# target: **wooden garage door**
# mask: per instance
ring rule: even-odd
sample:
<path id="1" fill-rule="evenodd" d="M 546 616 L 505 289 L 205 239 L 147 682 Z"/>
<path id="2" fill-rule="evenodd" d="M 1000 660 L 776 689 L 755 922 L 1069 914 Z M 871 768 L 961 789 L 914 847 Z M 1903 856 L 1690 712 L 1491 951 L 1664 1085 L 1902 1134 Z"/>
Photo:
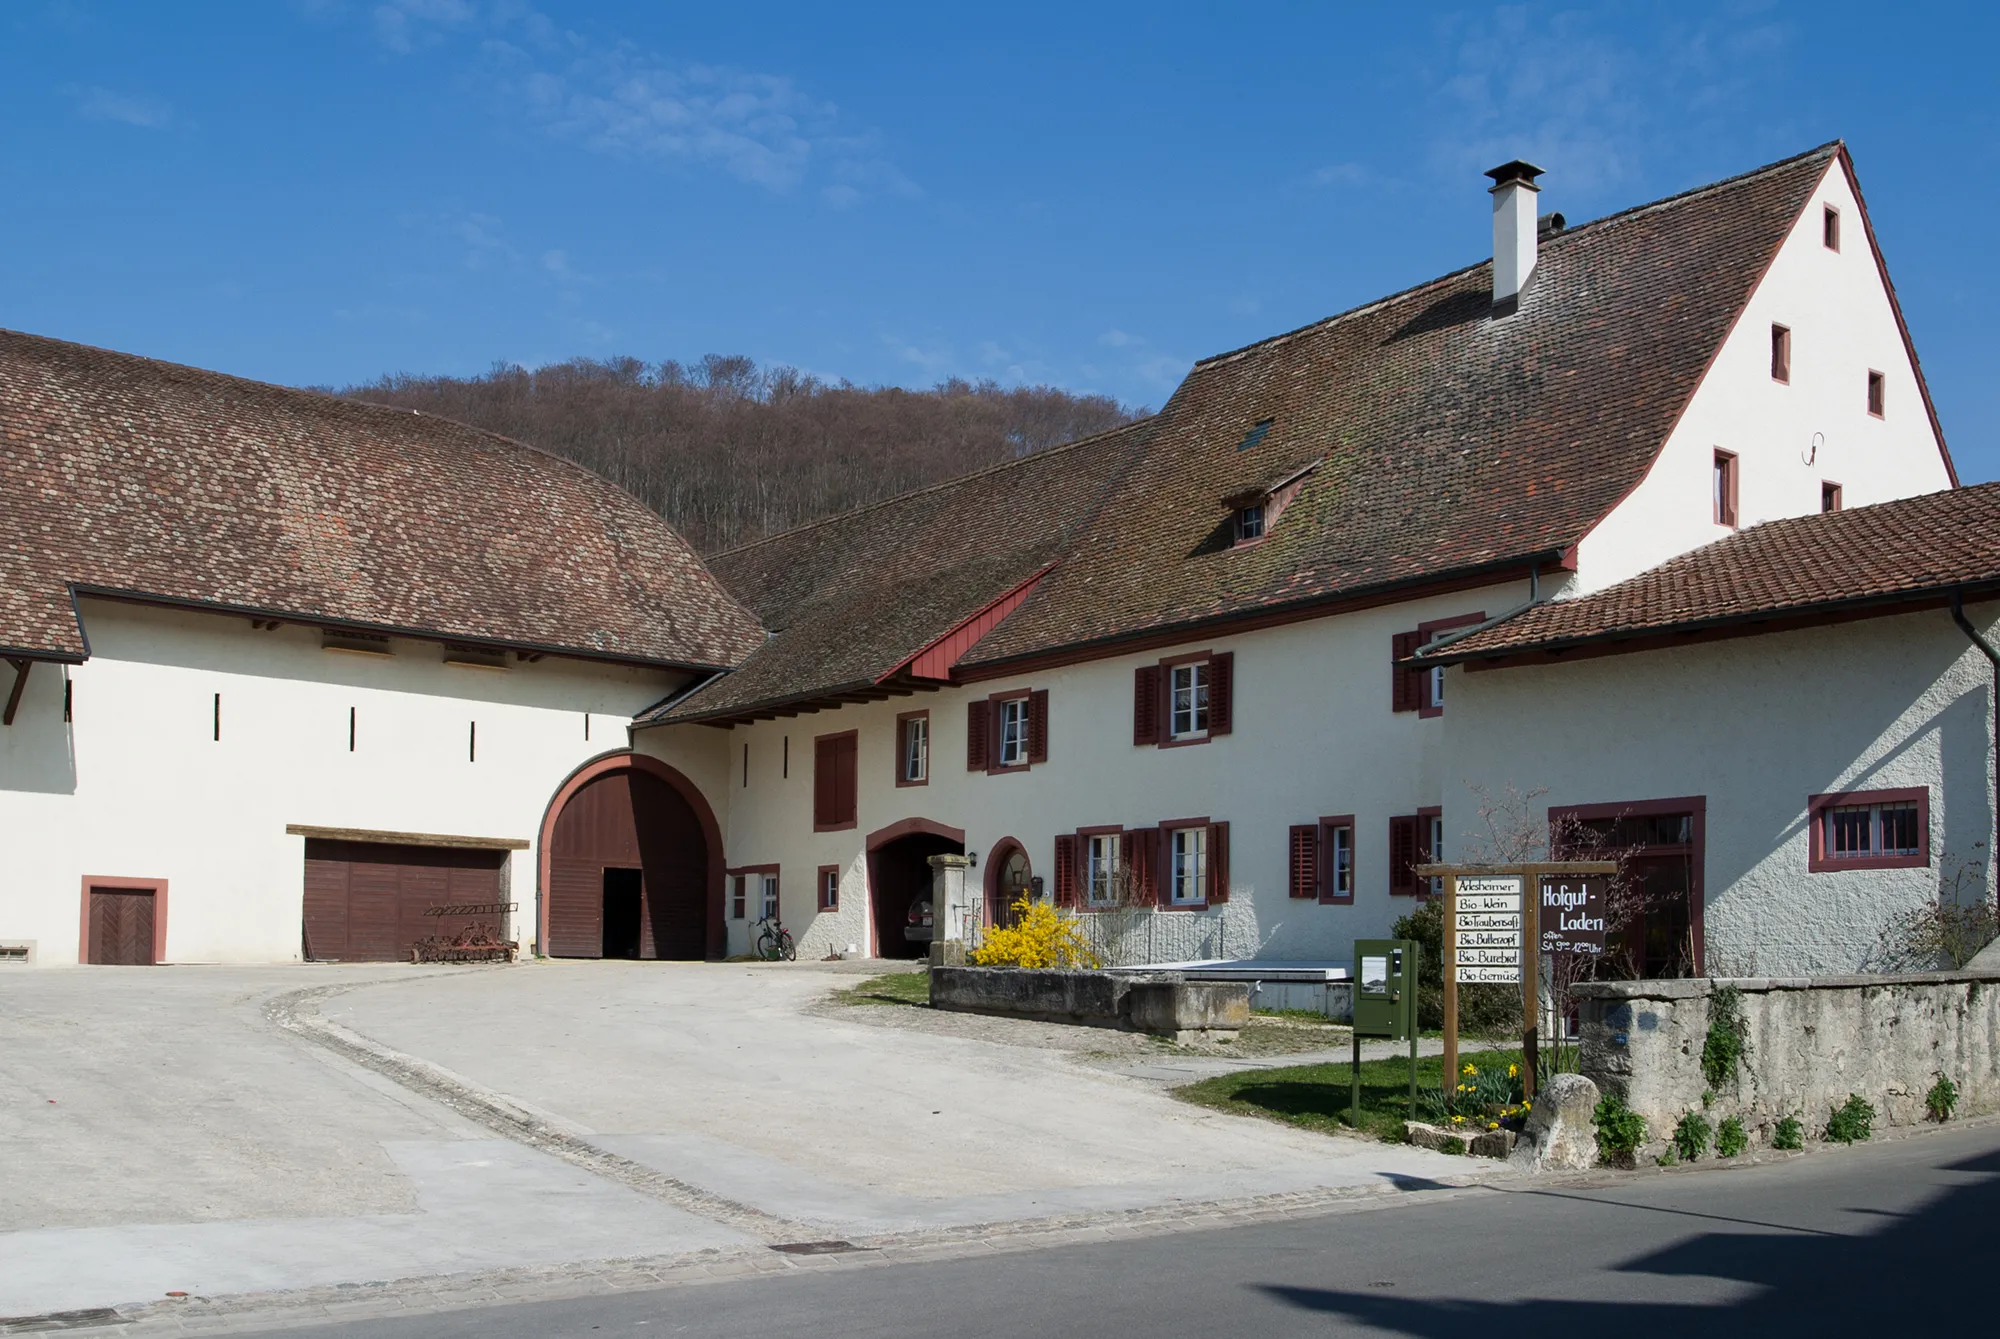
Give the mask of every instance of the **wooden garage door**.
<path id="1" fill-rule="evenodd" d="M 308 838 L 306 843 L 304 905 L 306 953 L 312 959 L 347 961 L 407 961 L 417 940 L 438 933 L 439 921 L 423 914 L 428 907 L 450 903 L 484 903 L 501 901 L 501 873 L 506 857 L 505 851 L 344 842 Z"/>
<path id="2" fill-rule="evenodd" d="M 88 961 L 97 965 L 150 965 L 154 963 L 156 901 L 153 891 L 92 887 L 90 891 Z"/>

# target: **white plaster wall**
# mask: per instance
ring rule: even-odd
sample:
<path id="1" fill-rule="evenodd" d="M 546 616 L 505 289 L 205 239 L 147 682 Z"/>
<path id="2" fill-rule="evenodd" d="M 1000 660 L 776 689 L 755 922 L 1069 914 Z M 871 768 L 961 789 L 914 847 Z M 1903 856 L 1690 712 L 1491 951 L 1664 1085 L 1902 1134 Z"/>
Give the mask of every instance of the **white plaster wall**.
<path id="1" fill-rule="evenodd" d="M 15 724 L 0 740 L 0 940 L 36 939 L 43 964 L 76 961 L 83 877 L 163 878 L 168 882 L 168 961 L 284 961 L 299 958 L 304 838 L 286 834 L 287 824 L 535 840 L 545 807 L 567 774 L 592 756 L 627 747 L 629 717 L 674 689 L 678 675 L 547 657 L 500 671 L 444 665 L 438 644 L 397 639 L 390 658 L 324 652 L 315 630 L 291 626 L 256 632 L 244 619 L 85 600 L 82 608 L 93 657 L 66 673 L 74 683 L 74 724 L 62 722 L 63 668 L 36 665 Z M 522 904 L 513 927 L 525 946 L 533 940 L 537 853 L 531 846 L 510 858 L 510 895 Z M 222 739 L 213 738 L 214 693 L 222 696 Z M 476 761 L 468 758 L 469 725 L 478 722 Z M 356 710 L 356 748 L 348 750 L 349 708 Z M 680 750 L 698 770 L 698 749 Z"/>
<path id="2" fill-rule="evenodd" d="M 1173 913 L 1172 954 L 1349 959 L 1353 938 L 1384 934 L 1412 903 L 1388 894 L 1388 819 L 1438 802 L 1456 771 L 1443 752 L 1444 719 L 1391 712 L 1391 637 L 1426 620 L 1512 608 L 1528 595 L 1521 582 L 940 691 L 732 728 L 727 734 L 727 845 L 729 866 L 780 864 L 781 915 L 807 957 L 869 944 L 865 844 L 868 833 L 916 816 L 966 830 L 966 847 L 982 857 L 971 877 L 983 885 L 988 853 L 1009 836 L 1023 843 L 1035 874 L 1050 877 L 1055 835 L 1089 825 L 1153 826 L 1163 820 L 1203 816 L 1231 822 L 1232 900 L 1227 911 Z M 1235 652 L 1234 732 L 1202 745 L 1163 749 L 1131 744 L 1133 669 L 1172 654 L 1203 649 Z M 1017 687 L 1049 690 L 1049 760 L 1026 772 L 992 776 L 965 770 L 966 702 Z M 1353 906 L 1325 906 L 1288 897 L 1288 826 L 1345 812 L 1357 819 L 1357 897 Z M 851 831 L 814 833 L 812 812 L 814 736 L 858 730 L 858 825 Z M 921 788 L 894 785 L 895 717 L 912 709 L 931 712 L 931 781 Z M 689 735 L 720 733 L 706 726 L 676 726 L 638 731 L 635 745 L 643 752 L 672 752 Z M 822 863 L 843 867 L 841 907 L 837 915 L 816 913 L 814 875 Z M 744 951 L 748 921 L 730 923 L 731 952 Z"/>
<path id="3" fill-rule="evenodd" d="M 1551 805 L 1616 803 L 1695 795 L 1706 796 L 1706 940 L 1709 969 L 1734 975 L 1800 976 L 1868 970 L 1877 966 L 1881 932 L 1897 915 L 1929 899 L 1962 859 L 1987 860 L 1994 832 L 1992 670 L 1942 610 L 1559 664 L 1452 672 L 1445 741 L 1463 774 L 1495 794 L 1548 787 L 1532 804 L 1538 817 Z M 1914 786 L 1931 788 L 1931 868 L 1808 873 L 1807 802 L 1813 794 Z M 1477 827 L 1473 792 L 1463 784 L 1445 791 L 1447 834 Z M 2000 607 L 1973 609 L 1976 624 L 1990 627 Z"/>
<path id="4" fill-rule="evenodd" d="M 1846 173 L 1835 161 L 1798 220 L 1646 478 L 1579 546 L 1577 578 L 1570 595 L 1601 589 L 1731 533 L 1713 522 L 1711 465 L 1717 448 L 1738 454 L 1739 526 L 1820 511 L 1822 482 L 1839 482 L 1848 508 L 1949 487 L 1950 480 Z M 1770 327 L 1776 322 L 1792 331 L 1791 382 L 1777 383 L 1770 375 Z M 1870 369 L 1887 375 L 1884 418 L 1867 414 L 1866 379 Z M 1834 253 L 1822 244 L 1822 210 L 1829 203 L 1841 212 L 1841 249 Z"/>

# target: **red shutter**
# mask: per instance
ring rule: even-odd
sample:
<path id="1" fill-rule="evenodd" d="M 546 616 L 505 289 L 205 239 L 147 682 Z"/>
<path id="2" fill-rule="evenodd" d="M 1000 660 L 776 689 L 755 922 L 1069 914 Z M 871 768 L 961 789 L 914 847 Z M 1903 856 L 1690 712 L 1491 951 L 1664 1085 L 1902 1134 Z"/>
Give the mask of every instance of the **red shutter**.
<path id="1" fill-rule="evenodd" d="M 835 759 L 836 811 L 836 822 L 850 824 L 857 822 L 858 798 L 858 735 L 850 734 L 836 741 Z"/>
<path id="2" fill-rule="evenodd" d="M 1036 690 L 1030 694 L 1028 701 L 1028 761 L 1032 764 L 1047 762 L 1047 730 L 1048 690 Z"/>
<path id="3" fill-rule="evenodd" d="M 1213 736 L 1231 734 L 1233 722 L 1233 653 L 1226 652 L 1213 655 L 1208 664 L 1209 690 L 1209 734 Z"/>
<path id="4" fill-rule="evenodd" d="M 1415 652 L 1419 644 L 1420 634 L 1414 631 L 1395 634 L 1392 640 L 1392 710 L 1396 712 L 1417 711 L 1421 705 L 1419 689 L 1421 672 L 1403 664 L 1403 660 Z"/>
<path id="5" fill-rule="evenodd" d="M 816 827 L 828 827 L 838 822 L 835 767 L 835 740 L 828 738 L 815 740 L 815 752 L 813 786 L 814 822 Z"/>
<path id="6" fill-rule="evenodd" d="M 1079 863 L 1079 840 L 1074 834 L 1060 834 L 1054 838 L 1054 901 L 1059 908 L 1075 906 Z"/>
<path id="7" fill-rule="evenodd" d="M 1208 830 L 1208 878 L 1207 901 L 1211 904 L 1227 903 L 1230 894 L 1229 849 L 1229 822 L 1210 823 Z"/>
<path id="8" fill-rule="evenodd" d="M 1318 896 L 1320 872 L 1319 865 L 1319 829 L 1317 825 L 1293 825 L 1290 829 L 1289 865 L 1290 869 L 1290 896 L 1295 899 L 1314 898 Z"/>
<path id="9" fill-rule="evenodd" d="M 968 703 L 967 730 L 967 770 L 972 771 L 983 771 L 988 769 L 989 749 L 989 703 L 984 700 L 976 700 Z"/>
<path id="10" fill-rule="evenodd" d="M 1414 895 L 1417 891 L 1417 880 L 1412 866 L 1418 861 L 1420 819 L 1415 815 L 1393 816 L 1390 820 L 1389 851 L 1390 855 L 1390 891 L 1392 895 Z"/>
<path id="11" fill-rule="evenodd" d="M 1161 671 L 1159 665 L 1144 665 L 1135 670 L 1133 713 L 1134 724 L 1133 739 L 1135 746 L 1156 745 L 1159 741 L 1160 731 L 1159 720 L 1161 689 Z"/>
<path id="12" fill-rule="evenodd" d="M 1160 830 L 1156 828 L 1128 830 L 1121 834 L 1120 860 L 1124 869 L 1128 871 L 1129 901 L 1134 905 L 1159 901 L 1161 888 L 1158 872 Z"/>

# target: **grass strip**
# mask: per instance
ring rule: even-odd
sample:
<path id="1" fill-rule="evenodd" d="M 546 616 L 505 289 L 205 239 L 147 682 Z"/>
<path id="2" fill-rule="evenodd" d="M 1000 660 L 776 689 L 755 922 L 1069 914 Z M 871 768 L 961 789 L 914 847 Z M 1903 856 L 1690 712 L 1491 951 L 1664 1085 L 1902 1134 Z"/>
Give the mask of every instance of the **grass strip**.
<path id="1" fill-rule="evenodd" d="M 1351 1066 L 1346 1062 L 1244 1070 L 1209 1078 L 1174 1090 L 1174 1096 L 1193 1104 L 1238 1114 L 1264 1118 L 1323 1133 L 1356 1129 L 1389 1142 L 1404 1142 L 1402 1123 L 1408 1116 L 1409 1060 L 1407 1056 L 1361 1062 L 1361 1118 L 1358 1128 L 1350 1118 Z M 1442 1056 L 1420 1056 L 1417 1061 L 1418 1119 L 1424 1119 L 1423 1092 L 1442 1086 Z M 1504 1066 L 1521 1061 L 1519 1051 L 1465 1052 L 1460 1063 Z"/>
<path id="2" fill-rule="evenodd" d="M 869 978 L 853 986 L 837 992 L 837 998 L 844 1004 L 860 1006 L 885 1005 L 928 1006 L 930 1001 L 930 983 L 928 970 L 889 973 Z"/>

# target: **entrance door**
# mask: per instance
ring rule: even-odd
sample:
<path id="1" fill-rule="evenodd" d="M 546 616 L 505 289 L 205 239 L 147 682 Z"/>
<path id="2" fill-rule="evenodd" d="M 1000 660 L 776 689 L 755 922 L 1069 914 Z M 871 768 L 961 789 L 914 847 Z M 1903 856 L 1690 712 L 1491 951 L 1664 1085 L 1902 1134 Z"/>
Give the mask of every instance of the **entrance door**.
<path id="1" fill-rule="evenodd" d="M 502 850 L 448 848 L 307 839 L 305 855 L 304 928 L 306 956 L 321 961 L 408 961 L 418 940 L 441 933 L 441 920 L 424 914 L 429 907 L 453 903 L 501 903 L 502 871 L 508 854 Z"/>
<path id="2" fill-rule="evenodd" d="M 634 767 L 599 775 L 573 794 L 555 817 L 549 840 L 548 951 L 552 956 L 581 958 L 620 957 L 700 960 L 708 952 L 709 852 L 701 821 L 689 804 L 666 780 Z"/>
<path id="3" fill-rule="evenodd" d="M 90 889 L 88 962 L 95 965 L 154 965 L 156 897 L 153 891 L 94 887 Z"/>
<path id="4" fill-rule="evenodd" d="M 1661 979 L 1693 977 L 1702 972 L 1701 915 L 1704 805 L 1699 799 L 1618 806 L 1606 805 L 1551 811 L 1551 822 L 1567 825 L 1568 831 L 1557 836 L 1565 858 L 1624 860 L 1628 887 L 1621 896 L 1624 925 L 1610 936 L 1600 975 L 1616 979 Z"/>

